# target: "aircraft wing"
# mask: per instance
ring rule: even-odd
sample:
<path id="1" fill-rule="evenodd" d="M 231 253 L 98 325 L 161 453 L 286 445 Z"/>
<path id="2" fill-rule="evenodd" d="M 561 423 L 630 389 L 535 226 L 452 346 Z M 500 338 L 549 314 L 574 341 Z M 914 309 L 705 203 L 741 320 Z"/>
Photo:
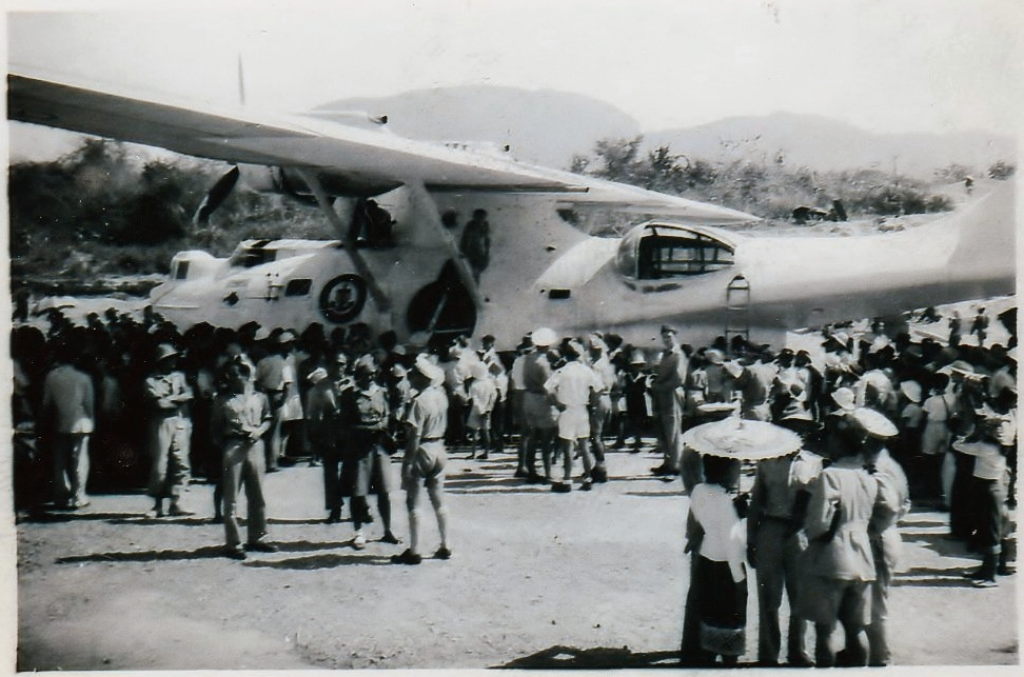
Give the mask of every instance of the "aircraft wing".
<path id="1" fill-rule="evenodd" d="M 585 206 L 669 216 L 695 223 L 724 224 L 750 221 L 758 218 L 739 211 L 566 172 L 534 166 L 504 157 L 403 138 L 380 130 L 356 128 L 315 117 L 263 114 L 241 107 L 224 107 L 188 102 L 152 92 L 120 91 L 113 87 L 23 69 L 8 74 L 8 118 L 16 120 L 168 149 L 179 153 L 229 162 L 272 166 L 311 168 L 353 177 L 366 184 L 393 185 L 414 182 L 421 183 L 431 191 L 541 192 L 558 194 L 561 202 L 571 206 Z"/>

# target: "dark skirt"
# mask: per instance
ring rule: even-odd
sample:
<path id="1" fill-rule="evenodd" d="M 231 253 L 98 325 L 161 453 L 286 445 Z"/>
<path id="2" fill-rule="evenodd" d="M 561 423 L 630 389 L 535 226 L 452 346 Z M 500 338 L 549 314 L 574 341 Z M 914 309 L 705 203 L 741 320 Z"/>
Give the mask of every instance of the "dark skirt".
<path id="1" fill-rule="evenodd" d="M 701 664 L 713 655 L 738 656 L 744 654 L 747 599 L 747 581 L 734 582 L 728 562 L 716 562 L 701 556 L 694 556 L 687 599 L 682 648 L 684 663 Z"/>

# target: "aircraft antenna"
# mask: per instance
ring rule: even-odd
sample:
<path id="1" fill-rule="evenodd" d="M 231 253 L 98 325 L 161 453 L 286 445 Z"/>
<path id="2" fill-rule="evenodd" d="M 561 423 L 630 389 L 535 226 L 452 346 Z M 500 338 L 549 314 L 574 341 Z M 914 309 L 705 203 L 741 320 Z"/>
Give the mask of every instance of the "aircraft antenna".
<path id="1" fill-rule="evenodd" d="M 237 73 L 239 96 L 240 105 L 245 106 L 246 102 L 244 77 L 242 56 L 239 52 L 237 60 Z"/>

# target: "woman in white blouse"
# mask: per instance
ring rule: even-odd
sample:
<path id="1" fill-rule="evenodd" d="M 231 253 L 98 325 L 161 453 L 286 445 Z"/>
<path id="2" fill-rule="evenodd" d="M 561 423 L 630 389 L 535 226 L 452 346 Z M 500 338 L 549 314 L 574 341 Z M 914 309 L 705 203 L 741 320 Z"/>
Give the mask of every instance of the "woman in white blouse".
<path id="1" fill-rule="evenodd" d="M 690 508 L 687 525 L 687 550 L 691 555 L 690 586 L 686 602 L 681 657 L 682 664 L 689 666 L 713 665 L 719 655 L 725 665 L 734 665 L 744 651 L 747 601 L 747 584 L 744 560 L 746 548 L 746 527 L 735 505 L 735 481 L 739 474 L 737 460 L 708 456 L 703 457 L 705 481 L 694 487 L 690 497 Z"/>

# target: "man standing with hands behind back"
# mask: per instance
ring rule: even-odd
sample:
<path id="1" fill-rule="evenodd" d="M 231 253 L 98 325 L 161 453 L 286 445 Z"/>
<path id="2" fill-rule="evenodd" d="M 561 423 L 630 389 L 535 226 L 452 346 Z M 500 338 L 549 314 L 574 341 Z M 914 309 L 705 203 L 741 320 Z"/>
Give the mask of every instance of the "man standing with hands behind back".
<path id="1" fill-rule="evenodd" d="M 664 347 L 660 361 L 651 384 L 651 391 L 655 413 L 658 424 L 658 435 L 664 458 L 662 465 L 652 469 L 652 474 L 669 477 L 680 474 L 681 454 L 681 395 L 686 379 L 688 367 L 687 359 L 678 342 L 675 328 L 663 324 L 661 331 L 661 337 Z"/>

